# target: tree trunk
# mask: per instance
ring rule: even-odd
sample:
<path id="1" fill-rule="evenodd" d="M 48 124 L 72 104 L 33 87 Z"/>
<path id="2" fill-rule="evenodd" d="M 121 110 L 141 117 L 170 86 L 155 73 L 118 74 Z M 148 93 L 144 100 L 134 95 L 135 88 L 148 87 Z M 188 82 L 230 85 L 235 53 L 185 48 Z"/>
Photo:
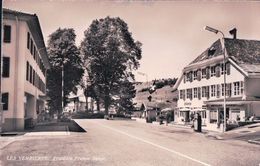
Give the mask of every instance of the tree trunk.
<path id="1" fill-rule="evenodd" d="M 99 99 L 96 99 L 97 109 L 98 113 L 100 110 L 100 103 Z"/>
<path id="2" fill-rule="evenodd" d="M 108 115 L 109 111 L 109 104 L 110 106 L 109 99 L 109 95 L 107 94 L 105 94 L 104 107 L 105 105 L 105 115 Z"/>
<path id="3" fill-rule="evenodd" d="M 88 96 L 85 96 L 86 104 L 86 108 L 85 106 L 86 111 L 87 113 L 89 108 L 88 103 Z"/>

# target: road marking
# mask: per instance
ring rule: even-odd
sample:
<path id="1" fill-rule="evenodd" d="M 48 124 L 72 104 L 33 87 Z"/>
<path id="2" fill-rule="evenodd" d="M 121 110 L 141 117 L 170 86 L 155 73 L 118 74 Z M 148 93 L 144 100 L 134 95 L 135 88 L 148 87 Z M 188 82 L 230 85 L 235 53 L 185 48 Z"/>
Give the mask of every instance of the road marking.
<path id="1" fill-rule="evenodd" d="M 176 151 L 162 146 L 157 144 L 143 139 L 127 133 L 111 127 L 106 126 L 97 122 L 93 122 L 96 123 L 99 125 L 114 131 L 125 135 L 135 139 L 143 142 L 154 146 L 158 148 L 162 149 L 175 154 L 185 158 L 201 164 L 206 166 L 210 166 L 211 165 L 206 163 L 193 158 L 181 153 Z"/>

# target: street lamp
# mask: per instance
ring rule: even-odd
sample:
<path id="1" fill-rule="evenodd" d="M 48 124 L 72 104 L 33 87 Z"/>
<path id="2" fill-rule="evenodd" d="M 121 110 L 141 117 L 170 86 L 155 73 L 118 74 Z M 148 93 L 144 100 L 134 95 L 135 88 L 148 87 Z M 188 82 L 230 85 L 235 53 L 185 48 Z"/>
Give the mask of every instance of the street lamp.
<path id="1" fill-rule="evenodd" d="M 204 29 L 211 32 L 216 33 L 214 34 L 220 33 L 222 34 L 223 46 L 223 54 L 224 58 L 223 61 L 224 73 L 223 71 L 224 77 L 224 101 L 223 106 L 224 104 L 223 108 L 224 106 L 224 121 L 223 132 L 227 131 L 226 130 L 226 67 L 225 63 L 226 59 L 225 42 L 224 44 L 225 37 L 223 32 L 214 28 L 207 26 L 205 26 Z"/>

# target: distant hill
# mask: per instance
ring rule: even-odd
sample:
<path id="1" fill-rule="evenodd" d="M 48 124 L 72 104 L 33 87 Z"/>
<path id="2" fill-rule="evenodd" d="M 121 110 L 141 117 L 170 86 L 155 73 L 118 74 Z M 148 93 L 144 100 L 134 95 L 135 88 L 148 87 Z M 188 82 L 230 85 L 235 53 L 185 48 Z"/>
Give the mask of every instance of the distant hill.
<path id="1" fill-rule="evenodd" d="M 163 86 L 161 87 L 151 94 L 149 92 L 148 90 L 145 90 L 149 87 L 154 84 L 154 81 L 146 83 L 144 83 L 139 82 L 138 84 L 137 82 L 135 86 L 136 90 L 136 96 L 134 99 L 134 103 L 138 103 L 135 105 L 138 107 L 140 107 L 142 103 L 144 103 L 149 107 L 159 107 L 160 109 L 169 108 L 175 108 L 177 105 L 177 99 L 178 95 L 177 91 L 173 91 L 173 86 L 174 84 L 170 86 L 170 85 Z M 152 98 L 151 103 L 148 99 L 148 96 L 152 95 Z"/>

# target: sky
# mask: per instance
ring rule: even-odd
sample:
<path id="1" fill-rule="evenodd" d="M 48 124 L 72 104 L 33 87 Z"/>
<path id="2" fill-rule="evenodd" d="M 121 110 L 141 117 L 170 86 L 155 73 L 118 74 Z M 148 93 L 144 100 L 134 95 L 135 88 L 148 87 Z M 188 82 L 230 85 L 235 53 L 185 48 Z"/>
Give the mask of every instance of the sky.
<path id="1" fill-rule="evenodd" d="M 229 31 L 235 27 L 238 29 L 237 38 L 241 39 L 260 40 L 260 2 L 234 1 L 225 2 L 217 1 L 212 2 L 208 1 L 182 1 L 128 0 L 118 0 L 116 1 L 108 0 L 30 0 L 3 0 L 3 7 L 28 13 L 37 14 L 39 18 L 46 45 L 49 35 L 59 28 L 73 28 L 77 36 L 76 43 L 79 46 L 84 36 L 84 32 L 89 27 L 93 20 L 104 18 L 107 16 L 114 17 L 120 17 L 128 24 L 129 30 L 132 34 L 134 39 L 142 42 L 142 58 L 140 61 L 140 67 L 136 73 L 136 81 L 146 81 L 146 76 L 137 73 L 139 72 L 144 73 L 148 76 L 148 80 L 167 78 L 180 77 L 182 69 L 200 54 L 210 46 L 213 42 L 222 37 L 220 34 L 216 34 L 203 30 L 204 26 L 208 25 L 222 31 L 226 37 L 231 38 Z"/>

